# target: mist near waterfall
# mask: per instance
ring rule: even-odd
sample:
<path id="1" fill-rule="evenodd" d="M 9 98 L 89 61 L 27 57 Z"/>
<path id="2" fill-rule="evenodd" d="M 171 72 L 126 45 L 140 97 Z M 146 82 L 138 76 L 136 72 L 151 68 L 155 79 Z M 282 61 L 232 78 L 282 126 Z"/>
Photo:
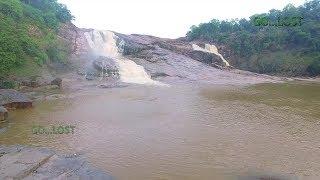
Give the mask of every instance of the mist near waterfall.
<path id="1" fill-rule="evenodd" d="M 103 31 L 93 30 L 90 32 L 85 33 L 85 36 L 93 54 L 97 57 L 106 57 L 110 60 L 114 61 L 118 68 L 121 82 L 138 84 L 161 85 L 161 83 L 156 81 L 152 80 L 150 75 L 146 72 L 143 66 L 138 65 L 133 61 L 126 58 L 122 56 L 121 52 L 123 51 L 122 46 L 124 42 L 117 37 L 113 32 L 109 31 Z M 94 59 L 89 61 L 89 65 L 93 63 Z M 105 64 L 103 61 L 101 65 Z"/>

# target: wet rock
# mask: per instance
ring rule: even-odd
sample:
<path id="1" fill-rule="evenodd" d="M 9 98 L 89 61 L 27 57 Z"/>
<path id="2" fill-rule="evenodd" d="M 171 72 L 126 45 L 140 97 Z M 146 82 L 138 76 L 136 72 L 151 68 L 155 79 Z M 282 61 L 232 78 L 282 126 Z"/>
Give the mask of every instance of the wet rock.
<path id="1" fill-rule="evenodd" d="M 114 77 L 119 78 L 119 69 L 115 59 L 107 57 L 99 57 L 93 62 L 93 66 L 98 72 L 99 70 L 98 76 L 100 77 L 102 74 L 100 73 L 103 73 L 103 77 L 104 76 L 110 77 Z"/>
<path id="2" fill-rule="evenodd" d="M 12 89 L 0 89 L 0 106 L 3 106 L 8 109 L 24 108 L 28 108 L 32 107 L 32 101 L 24 94 Z"/>
<path id="3" fill-rule="evenodd" d="M 96 179 L 113 180 L 112 176 L 102 171 L 92 168 L 84 159 L 83 155 L 71 156 L 65 156 L 57 154 L 51 150 L 40 148 L 33 148 L 21 146 L 8 146 L 10 147 L 0 145 L 0 167 L 1 171 L 0 175 L 0 179 L 22 179 L 26 180 L 41 179 Z"/>
<path id="4" fill-rule="evenodd" d="M 53 80 L 50 82 L 50 85 L 57 85 L 60 89 L 62 86 L 62 79 L 61 78 L 57 78 Z"/>
<path id="5" fill-rule="evenodd" d="M 291 177 L 287 177 L 279 175 L 249 175 L 247 176 L 242 176 L 238 177 L 238 180 L 297 180 L 297 178 Z"/>
<path id="6" fill-rule="evenodd" d="M 8 116 L 8 112 L 7 109 L 2 106 L 0 106 L 0 122 L 3 121 L 5 121 L 6 120 Z"/>
<path id="7" fill-rule="evenodd" d="M 122 44 L 123 51 L 123 55 L 129 55 L 141 53 L 142 51 L 152 49 L 152 48 L 153 47 L 142 44 L 136 43 L 132 41 L 127 41 L 127 42 Z"/>
<path id="8" fill-rule="evenodd" d="M 190 57 L 201 62 L 208 64 L 218 63 L 221 64 L 221 60 L 220 57 L 211 53 L 201 52 L 203 51 L 194 51 L 190 52 Z"/>
<path id="9" fill-rule="evenodd" d="M 84 76 L 86 80 L 93 80 L 102 75 L 101 74 L 97 69 L 96 70 L 94 66 L 90 65 L 91 66 L 87 66 L 84 71 Z"/>
<path id="10" fill-rule="evenodd" d="M 50 84 L 51 80 L 53 79 L 52 75 L 48 72 L 44 70 L 45 71 L 41 72 L 42 73 L 36 76 L 28 77 L 18 77 L 16 80 L 17 83 L 18 81 L 19 88 L 36 88 Z"/>
<path id="11" fill-rule="evenodd" d="M 98 76 L 97 75 L 89 73 L 88 73 L 86 74 L 85 75 L 85 79 L 89 81 L 96 80 L 94 79 Z"/>
<path id="12" fill-rule="evenodd" d="M 131 55 L 138 54 L 144 51 L 149 50 L 154 50 L 155 46 L 151 44 L 154 43 L 156 39 L 160 39 L 159 38 L 151 36 L 145 35 L 140 35 L 134 34 L 127 36 L 129 35 L 125 35 L 118 33 L 115 34 L 119 37 L 118 41 L 118 45 L 122 50 L 122 54 L 125 55 Z"/>
<path id="13" fill-rule="evenodd" d="M 113 71 L 117 71 L 118 69 L 117 64 L 115 59 L 107 57 L 101 57 L 103 56 L 99 57 L 93 62 L 94 67 L 98 70 L 100 71 L 104 70 L 104 71 L 108 70 Z"/>
<path id="14" fill-rule="evenodd" d="M 46 152 L 33 149 L 28 149 L 24 148 L 26 149 L 21 149 L 21 151 L 12 153 L 11 152 L 7 153 L 1 157 L 0 158 L 0 168 L 2 173 L 0 175 L 0 179 L 21 179 L 26 177 L 35 170 L 47 161 L 52 155 L 52 153 L 48 151 Z"/>
<path id="15" fill-rule="evenodd" d="M 156 73 L 152 73 L 151 76 L 153 78 L 164 77 L 171 76 L 163 72 L 154 72 Z"/>

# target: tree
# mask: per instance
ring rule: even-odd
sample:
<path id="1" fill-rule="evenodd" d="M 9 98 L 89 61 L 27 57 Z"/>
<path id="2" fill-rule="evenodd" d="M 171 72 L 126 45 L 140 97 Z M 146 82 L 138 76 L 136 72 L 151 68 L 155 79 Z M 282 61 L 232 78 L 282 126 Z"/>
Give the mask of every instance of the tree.
<path id="1" fill-rule="evenodd" d="M 13 17 L 11 18 L 17 19 L 21 18 L 23 14 L 23 9 L 21 3 L 17 0 L 1 0 L 0 3 L 0 12 L 5 15 L 8 16 Z"/>

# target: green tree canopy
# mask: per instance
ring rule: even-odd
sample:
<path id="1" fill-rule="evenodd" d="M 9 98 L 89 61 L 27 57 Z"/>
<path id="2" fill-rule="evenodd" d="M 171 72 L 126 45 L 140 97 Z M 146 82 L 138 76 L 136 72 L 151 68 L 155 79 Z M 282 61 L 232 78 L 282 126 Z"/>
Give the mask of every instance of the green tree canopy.
<path id="1" fill-rule="evenodd" d="M 320 0 L 311 0 L 298 7 L 296 7 L 291 4 L 287 5 L 283 10 L 277 10 L 273 9 L 266 13 L 253 15 L 248 19 L 222 21 L 214 19 L 207 23 L 203 23 L 197 26 L 192 26 L 190 30 L 187 34 L 188 40 L 201 40 L 214 43 L 227 45 L 234 53 L 237 57 L 238 61 L 233 64 L 243 69 L 263 73 L 281 73 L 293 75 L 319 75 L 320 73 L 318 66 L 320 50 Z M 294 26 L 272 26 L 270 22 L 277 22 L 278 18 L 284 21 L 289 20 L 296 21 Z M 279 61 L 268 58 L 252 58 L 255 57 L 262 57 L 261 54 L 267 56 L 273 53 L 282 54 L 278 52 L 285 52 Z M 292 74 L 294 66 L 299 66 L 300 70 Z M 297 63 L 292 66 L 287 65 L 291 61 L 288 57 L 292 58 L 292 63 Z M 297 23 L 300 17 L 302 24 Z M 279 56 L 271 56 L 269 57 L 279 58 Z M 262 24 L 262 26 L 255 26 L 258 24 Z M 266 65 L 268 65 L 268 69 L 265 69 Z"/>
<path id="2" fill-rule="evenodd" d="M 4 77 L 13 70 L 22 66 L 29 61 L 33 61 L 39 65 L 41 65 L 51 57 L 60 57 L 53 60 L 62 60 L 66 58 L 65 51 L 60 50 L 63 48 L 57 48 L 62 45 L 58 42 L 57 33 L 60 24 L 71 21 L 73 17 L 65 5 L 59 3 L 55 0 L 0 0 L 0 77 Z M 55 51 L 50 51 L 50 49 L 55 49 Z"/>

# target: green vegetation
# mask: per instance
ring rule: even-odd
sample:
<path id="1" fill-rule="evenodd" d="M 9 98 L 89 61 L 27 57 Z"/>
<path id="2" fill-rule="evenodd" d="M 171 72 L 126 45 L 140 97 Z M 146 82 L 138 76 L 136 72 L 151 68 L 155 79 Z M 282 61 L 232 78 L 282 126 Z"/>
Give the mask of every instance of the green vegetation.
<path id="1" fill-rule="evenodd" d="M 60 23 L 70 22 L 73 18 L 73 17 L 65 5 L 60 4 L 55 0 L 0 0 L 0 80 L 5 78 L 14 72 L 25 71 L 24 67 L 28 67 L 28 64 L 36 64 L 36 66 L 40 67 L 48 61 L 56 61 L 65 62 L 67 55 L 65 49 L 63 52 L 60 47 L 64 45 L 58 40 L 57 35 Z M 30 71 L 36 71 L 36 68 Z"/>
<path id="2" fill-rule="evenodd" d="M 320 75 L 320 0 L 307 1 L 303 6 L 295 7 L 289 3 L 283 10 L 270 10 L 269 13 L 259 14 L 251 16 L 249 20 L 243 19 L 239 20 L 221 21 L 214 19 L 208 23 L 204 23 L 197 26 L 192 26 L 190 31 L 186 35 L 191 40 L 201 40 L 213 43 L 222 44 L 231 49 L 235 56 L 233 64 L 239 68 L 260 73 L 277 74 L 293 76 L 307 75 L 312 76 Z M 256 26 L 255 20 L 264 18 L 274 22 L 280 19 L 290 18 L 291 17 L 302 17 L 301 26 L 266 26 Z"/>

